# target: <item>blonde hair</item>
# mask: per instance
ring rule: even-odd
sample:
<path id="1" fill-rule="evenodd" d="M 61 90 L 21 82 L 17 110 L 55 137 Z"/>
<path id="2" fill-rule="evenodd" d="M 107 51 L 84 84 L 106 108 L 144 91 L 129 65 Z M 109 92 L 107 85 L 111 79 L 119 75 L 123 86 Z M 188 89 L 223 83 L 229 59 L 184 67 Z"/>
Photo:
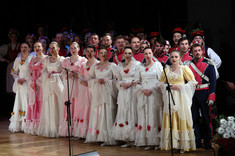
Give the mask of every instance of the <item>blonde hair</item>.
<path id="1" fill-rule="evenodd" d="M 77 42 L 73 42 L 69 45 L 72 46 L 70 45 L 75 45 L 76 47 L 80 49 L 80 47 L 78 43 Z"/>
<path id="2" fill-rule="evenodd" d="M 52 41 L 49 46 L 53 44 L 55 44 L 59 49 L 59 44 L 55 41 Z"/>

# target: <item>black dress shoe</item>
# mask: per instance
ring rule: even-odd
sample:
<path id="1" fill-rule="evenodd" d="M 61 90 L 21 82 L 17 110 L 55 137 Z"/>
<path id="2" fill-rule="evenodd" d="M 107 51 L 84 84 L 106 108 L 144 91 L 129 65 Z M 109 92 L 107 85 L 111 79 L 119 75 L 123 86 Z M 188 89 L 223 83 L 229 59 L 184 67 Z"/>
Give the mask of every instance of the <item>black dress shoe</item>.
<path id="1" fill-rule="evenodd" d="M 196 148 L 201 148 L 203 146 L 200 144 L 196 144 Z"/>
<path id="2" fill-rule="evenodd" d="M 204 145 L 206 150 L 208 150 L 212 148 L 211 143 L 208 141 L 204 141 Z"/>
<path id="3" fill-rule="evenodd" d="M 206 151 L 207 150 L 212 149 L 212 147 L 210 146 L 205 146 Z"/>

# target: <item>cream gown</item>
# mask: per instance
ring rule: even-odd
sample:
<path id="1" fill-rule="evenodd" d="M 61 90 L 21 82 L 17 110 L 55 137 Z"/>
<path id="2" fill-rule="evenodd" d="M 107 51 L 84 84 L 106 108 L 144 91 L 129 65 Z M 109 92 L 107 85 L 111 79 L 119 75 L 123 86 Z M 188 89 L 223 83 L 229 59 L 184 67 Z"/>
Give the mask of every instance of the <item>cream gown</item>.
<path id="1" fill-rule="evenodd" d="M 108 63 L 110 64 L 106 68 L 102 70 L 98 68 L 98 64 L 94 65 L 90 70 L 89 76 L 89 80 L 88 84 L 91 91 L 92 97 L 91 109 L 90 116 L 88 131 L 85 142 L 104 142 L 108 145 L 113 145 L 115 144 L 115 140 L 111 136 L 111 129 L 114 123 L 115 118 L 116 114 L 116 102 L 117 90 L 115 84 L 115 82 L 116 64 L 112 63 Z M 103 78 L 105 82 L 104 84 L 100 84 L 98 83 L 98 79 L 100 79 Z"/>
<path id="2" fill-rule="evenodd" d="M 134 93 L 134 89 L 135 89 L 134 85 L 133 85 L 127 89 L 125 89 L 122 87 L 120 87 L 120 84 L 124 82 L 125 83 L 132 83 L 133 80 L 134 82 L 134 76 L 136 72 L 140 65 L 141 65 L 139 61 L 134 61 L 133 63 L 128 69 L 124 70 L 123 63 L 118 63 L 116 78 L 117 76 L 117 83 L 116 85 L 119 91 L 118 94 L 117 100 L 118 108 L 116 117 L 115 122 L 112 129 L 112 137 L 116 140 L 130 141 L 134 141 L 135 139 L 137 120 L 137 116 L 136 103 Z"/>
<path id="3" fill-rule="evenodd" d="M 156 86 L 159 82 L 161 73 L 162 73 L 162 66 L 157 60 L 151 67 L 147 68 L 143 66 L 139 67 L 136 73 L 135 77 L 135 81 L 139 82 L 140 84 L 136 86 L 137 105 L 138 125 L 137 123 L 135 145 L 138 146 L 145 146 L 158 145 L 160 144 L 160 140 L 158 136 L 160 131 L 162 120 L 162 105 L 161 94 L 160 89 Z M 152 94 L 150 96 L 146 96 L 140 91 L 143 89 L 150 89 L 152 90 Z"/>
<path id="4" fill-rule="evenodd" d="M 40 119 L 40 123 L 38 129 L 38 135 L 48 137 L 58 137 L 59 135 L 58 130 L 59 132 L 59 126 L 63 116 L 64 96 L 64 86 L 61 75 L 62 69 L 62 63 L 64 59 L 64 57 L 60 57 L 57 61 L 58 62 L 52 63 L 50 61 L 50 57 L 46 57 L 44 64 L 43 79 L 42 83 L 43 93 L 43 102 Z M 49 73 L 52 74 L 50 78 L 48 77 Z"/>
<path id="5" fill-rule="evenodd" d="M 192 117 L 191 112 L 192 99 L 195 89 L 197 82 L 195 81 L 194 76 L 192 72 L 188 66 L 181 65 L 180 69 L 177 73 L 170 71 L 170 66 L 167 66 L 165 70 L 170 84 L 174 84 L 179 86 L 180 90 L 171 90 L 174 98 L 175 104 L 174 106 L 171 99 L 171 113 L 172 125 L 173 145 L 173 149 L 180 149 L 185 151 L 194 150 L 196 149 L 195 144 L 195 138 L 194 134 Z M 166 78 L 163 72 L 160 80 L 161 82 L 160 86 L 162 91 L 164 104 L 163 113 L 163 117 L 161 133 L 160 135 L 161 139 L 160 148 L 163 150 L 167 150 L 171 149 L 170 140 L 170 136 L 169 111 L 168 92 L 166 89 Z M 185 84 L 185 80 L 188 82 Z"/>
<path id="6" fill-rule="evenodd" d="M 13 90 L 16 94 L 15 99 L 13 110 L 13 111 L 11 114 L 9 129 L 10 131 L 15 132 L 23 131 L 25 130 L 26 120 L 27 111 L 28 101 L 28 91 L 30 79 L 29 81 L 30 74 L 29 71 L 29 65 L 31 58 L 31 56 L 28 56 L 26 60 L 24 61 L 25 62 L 21 61 L 21 57 L 17 57 L 15 61 L 14 60 L 14 65 L 12 70 L 12 74 L 15 80 L 13 86 Z M 24 78 L 26 81 L 21 85 L 17 82 L 20 78 Z"/>

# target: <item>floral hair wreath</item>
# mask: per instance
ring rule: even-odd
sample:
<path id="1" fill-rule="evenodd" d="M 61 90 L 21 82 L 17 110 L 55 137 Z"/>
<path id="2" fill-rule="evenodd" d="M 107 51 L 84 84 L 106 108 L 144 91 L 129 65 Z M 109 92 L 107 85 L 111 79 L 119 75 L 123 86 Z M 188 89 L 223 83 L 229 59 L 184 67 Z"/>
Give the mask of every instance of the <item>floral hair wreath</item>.
<path id="1" fill-rule="evenodd" d="M 167 40 L 165 40 L 167 46 L 168 45 L 170 49 L 171 47 L 170 42 Z"/>
<path id="2" fill-rule="evenodd" d="M 73 38 L 75 38 L 75 33 L 71 33 L 66 36 L 70 39 Z"/>
<path id="3" fill-rule="evenodd" d="M 36 38 L 34 34 L 28 34 L 25 38 L 25 40 L 30 39 L 35 40 Z"/>
<path id="4" fill-rule="evenodd" d="M 147 44 L 148 47 L 150 47 L 150 45 L 149 41 L 145 40 L 141 40 L 140 43 L 141 44 Z"/>
<path id="5" fill-rule="evenodd" d="M 198 41 L 200 40 L 193 40 L 190 45 L 191 48 L 193 46 L 191 45 L 198 44 L 203 45 Z"/>
<path id="6" fill-rule="evenodd" d="M 47 41 L 48 44 L 49 42 L 49 40 L 47 36 L 43 36 L 39 37 L 38 41 L 42 40 L 43 39 Z"/>

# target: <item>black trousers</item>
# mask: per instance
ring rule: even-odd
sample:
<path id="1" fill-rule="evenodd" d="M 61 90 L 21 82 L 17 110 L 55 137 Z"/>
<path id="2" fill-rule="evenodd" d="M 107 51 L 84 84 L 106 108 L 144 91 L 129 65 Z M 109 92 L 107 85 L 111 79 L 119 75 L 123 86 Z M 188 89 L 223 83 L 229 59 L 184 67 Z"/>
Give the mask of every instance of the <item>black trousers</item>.
<path id="1" fill-rule="evenodd" d="M 194 95 L 193 97 L 193 101 L 191 109 L 192 113 L 193 122 L 193 126 L 196 139 L 196 143 L 197 147 L 200 147 L 201 145 L 201 139 L 202 139 L 200 130 L 202 130 L 204 135 L 204 143 L 205 147 L 211 147 L 212 133 L 212 128 L 210 123 L 209 108 L 207 101 L 209 95 L 209 91 L 207 90 L 197 90 Z M 201 111 L 202 118 L 204 125 L 203 123 L 203 127 L 200 123 L 200 115 L 199 110 Z"/>

